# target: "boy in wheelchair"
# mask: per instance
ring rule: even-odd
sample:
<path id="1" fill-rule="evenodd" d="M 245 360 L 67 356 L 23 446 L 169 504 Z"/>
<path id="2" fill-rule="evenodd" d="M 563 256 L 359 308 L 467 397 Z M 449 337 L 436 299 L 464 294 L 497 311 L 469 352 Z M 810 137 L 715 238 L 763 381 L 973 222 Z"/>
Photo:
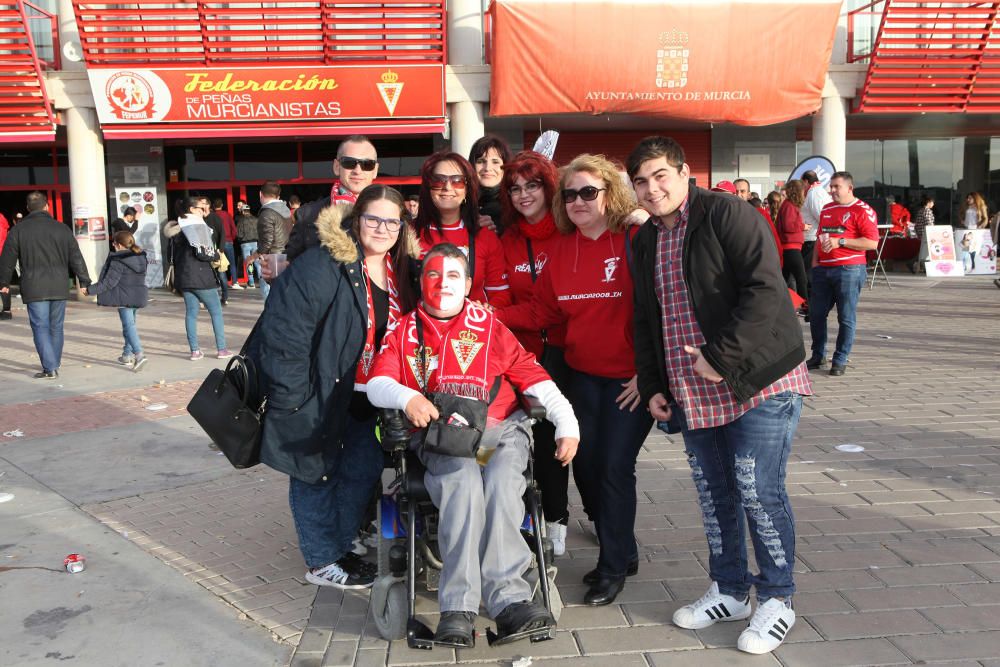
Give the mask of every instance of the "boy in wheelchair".
<path id="1" fill-rule="evenodd" d="M 443 564 L 439 593 L 441 616 L 433 641 L 454 646 L 473 646 L 475 621 L 482 599 L 502 638 L 554 625 L 548 610 L 532 601 L 532 588 L 524 576 L 531 566 L 532 554 L 519 531 L 524 515 L 525 472 L 532 440 L 529 420 L 519 408 L 514 389 L 539 401 L 556 427 L 556 458 L 566 465 L 574 458 L 579 441 L 579 428 L 570 404 L 535 359 L 486 308 L 465 300 L 472 283 L 465 254 L 452 244 L 438 244 L 425 255 L 421 279 L 422 301 L 417 309 L 402 319 L 394 331 L 387 334 L 368 383 L 368 399 L 377 407 L 403 410 L 413 426 L 441 436 L 433 448 L 424 442 L 417 454 L 426 469 L 425 484 L 439 513 L 438 540 Z M 478 449 L 495 451 L 482 468 L 474 455 L 449 447 L 478 427 L 483 429 Z M 479 426 L 462 405 L 478 404 L 486 411 L 485 424 Z"/>

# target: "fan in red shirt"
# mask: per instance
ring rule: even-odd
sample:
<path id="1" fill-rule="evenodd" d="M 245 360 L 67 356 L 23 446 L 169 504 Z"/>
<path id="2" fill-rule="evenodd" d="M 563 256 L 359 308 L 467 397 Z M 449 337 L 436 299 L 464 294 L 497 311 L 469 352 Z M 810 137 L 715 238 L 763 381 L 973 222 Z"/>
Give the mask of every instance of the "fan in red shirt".
<path id="1" fill-rule="evenodd" d="M 802 253 L 802 247 L 804 240 L 805 225 L 800 210 L 805 201 L 805 189 L 804 182 L 796 178 L 787 182 L 785 186 L 786 197 L 780 206 L 776 223 L 781 245 L 783 275 L 786 281 L 790 278 L 794 279 L 796 292 L 804 303 L 809 298 L 805 265 Z"/>
<path id="2" fill-rule="evenodd" d="M 499 195 L 504 233 L 501 237 L 511 295 L 515 304 L 531 303 L 536 283 L 551 265 L 551 259 L 560 235 L 551 209 L 558 182 L 558 172 L 551 160 L 534 151 L 522 151 L 504 166 Z M 555 447 L 554 427 L 550 422 L 541 421 L 532 426 L 536 458 L 533 473 L 542 493 L 543 512 L 547 525 L 547 536 L 552 540 L 554 554 L 561 557 L 565 552 L 565 540 L 568 521 L 568 469 L 553 458 Z M 531 327 L 511 329 L 523 346 L 533 353 L 563 392 L 568 393 L 570 371 L 564 360 L 566 328 L 563 323 L 542 329 L 533 322 Z"/>
<path id="3" fill-rule="evenodd" d="M 892 227 L 888 233 L 892 235 L 906 236 L 908 234 L 911 217 L 909 210 L 904 206 L 895 201 L 895 197 L 890 195 L 885 198 L 890 205 L 890 215 Z"/>
<path id="4" fill-rule="evenodd" d="M 634 471 L 636 456 L 652 424 L 649 414 L 638 407 L 633 342 L 633 287 L 629 266 L 631 254 L 626 218 L 635 208 L 635 198 L 615 165 L 602 156 L 584 155 L 576 157 L 563 171 L 553 208 L 560 235 L 538 282 L 534 301 L 498 310 L 498 316 L 508 326 L 524 329 L 567 323 L 565 355 L 567 364 L 573 369 L 570 398 L 581 426 L 581 448 L 572 468 L 587 516 L 594 521 L 601 548 L 596 568 L 583 578 L 591 587 L 583 599 L 589 605 L 611 604 L 623 588 L 626 576 L 638 568 L 638 552 L 634 534 L 636 495 Z"/>
<path id="5" fill-rule="evenodd" d="M 444 150 L 431 155 L 424 163 L 421 170 L 420 200 L 417 217 L 413 222 L 424 254 L 439 243 L 450 243 L 462 249 L 469 260 L 472 286 L 469 296 L 471 300 L 489 304 L 494 307 L 509 305 L 511 300 L 503 259 L 503 252 L 499 239 L 493 231 L 479 226 L 478 182 L 471 164 L 461 155 Z"/>

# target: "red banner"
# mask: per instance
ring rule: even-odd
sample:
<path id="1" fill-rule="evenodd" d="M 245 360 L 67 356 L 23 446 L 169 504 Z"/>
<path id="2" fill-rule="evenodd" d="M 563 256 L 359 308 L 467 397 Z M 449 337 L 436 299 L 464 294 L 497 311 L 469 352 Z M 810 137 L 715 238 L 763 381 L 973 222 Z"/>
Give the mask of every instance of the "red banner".
<path id="1" fill-rule="evenodd" d="M 371 66 L 289 67 L 253 68 L 89 69 L 88 73 L 101 124 L 185 123 L 189 124 L 303 122 L 442 118 L 444 114 L 444 70 L 442 65 L 394 65 Z"/>
<path id="2" fill-rule="evenodd" d="M 491 113 L 498 116 L 567 113 L 637 113 L 705 122 L 732 122 L 747 125 L 765 125 L 793 119 L 815 111 L 819 106 L 841 5 L 840 0 L 777 0 L 713 2 L 698 0 L 613 2 L 609 0 L 570 3 L 547 0 L 496 0 L 491 8 L 493 23 Z"/>

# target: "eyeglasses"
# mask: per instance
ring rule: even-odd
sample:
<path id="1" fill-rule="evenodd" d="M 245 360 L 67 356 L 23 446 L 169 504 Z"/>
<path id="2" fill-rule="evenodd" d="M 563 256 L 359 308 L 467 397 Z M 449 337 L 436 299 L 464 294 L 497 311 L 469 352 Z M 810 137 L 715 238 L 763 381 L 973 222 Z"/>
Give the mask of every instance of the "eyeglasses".
<path id="1" fill-rule="evenodd" d="M 443 174 L 431 174 L 430 179 L 429 186 L 431 190 L 443 190 L 449 182 L 454 190 L 464 190 L 466 187 L 466 180 L 464 176 L 460 174 L 447 175 Z"/>
<path id="2" fill-rule="evenodd" d="M 377 229 L 384 224 L 386 231 L 391 233 L 399 230 L 401 225 L 401 220 L 397 219 L 387 219 L 368 214 L 361 214 L 359 217 L 361 221 L 368 229 Z"/>
<path id="3" fill-rule="evenodd" d="M 514 185 L 509 188 L 509 194 L 511 198 L 515 198 L 521 195 L 522 193 L 527 194 L 535 193 L 542 188 L 542 184 L 538 181 L 529 181 L 522 186 Z"/>
<path id="4" fill-rule="evenodd" d="M 367 159 L 344 156 L 344 157 L 337 158 L 341 166 L 349 171 L 353 170 L 360 164 L 362 171 L 373 171 L 376 167 L 378 163 L 376 159 Z"/>
<path id="5" fill-rule="evenodd" d="M 608 189 L 606 188 L 599 188 L 592 186 L 586 186 L 578 190 L 572 189 L 562 189 L 562 196 L 566 204 L 574 203 L 578 196 L 585 201 L 593 201 L 597 198 L 599 193 Z"/>

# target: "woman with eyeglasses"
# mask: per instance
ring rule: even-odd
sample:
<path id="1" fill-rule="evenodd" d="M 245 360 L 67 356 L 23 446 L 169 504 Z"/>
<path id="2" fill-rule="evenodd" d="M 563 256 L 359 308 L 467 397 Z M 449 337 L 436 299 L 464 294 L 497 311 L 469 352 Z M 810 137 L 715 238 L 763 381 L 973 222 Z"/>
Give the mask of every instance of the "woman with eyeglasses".
<path id="1" fill-rule="evenodd" d="M 592 520 L 601 546 L 596 567 L 582 578 L 590 587 L 583 599 L 587 605 L 605 605 L 613 602 L 624 586 L 625 578 L 637 573 L 639 557 L 634 531 L 637 498 L 634 462 L 653 421 L 639 404 L 633 345 L 633 285 L 629 267 L 631 259 L 629 215 L 637 206 L 633 194 L 620 175 L 620 169 L 603 156 L 583 154 L 564 167 L 553 205 L 555 223 L 561 234 L 536 285 L 533 301 L 498 310 L 499 319 L 512 329 L 548 328 L 566 323 L 565 361 L 573 371 L 569 396 L 581 428 L 580 448 L 573 462 L 573 474 L 588 518 Z"/>
<path id="2" fill-rule="evenodd" d="M 252 337 L 249 355 L 257 364 L 268 403 L 261 444 L 261 462 L 290 476 L 289 501 L 307 571 L 304 578 L 312 584 L 346 589 L 367 588 L 373 584 L 376 567 L 352 553 L 352 546 L 383 468 L 383 454 L 375 435 L 375 412 L 365 392 L 373 361 L 385 332 L 416 305 L 413 270 L 419 250 L 416 238 L 405 220 L 403 198 L 397 190 L 383 185 L 370 185 L 360 193 L 352 211 L 349 205 L 333 205 L 323 210 L 316 221 L 321 245 L 304 251 L 274 282 L 256 333 Z"/>
<path id="3" fill-rule="evenodd" d="M 502 247 L 494 231 L 479 226 L 478 183 L 472 165 L 460 155 L 444 150 L 431 155 L 422 166 L 418 214 L 413 224 L 418 235 L 423 254 L 439 243 L 453 243 L 468 256 L 472 286 L 469 296 L 470 300 L 498 307 L 511 303 Z"/>
<path id="4" fill-rule="evenodd" d="M 486 135 L 475 142 L 470 150 L 469 161 L 474 166 L 479 184 L 478 202 L 479 206 L 479 224 L 491 229 L 500 235 L 504 232 L 501 195 L 501 182 L 504 172 L 504 165 L 512 159 L 513 155 L 507 143 L 499 137 L 492 135 Z"/>
<path id="5" fill-rule="evenodd" d="M 514 304 L 530 303 L 535 292 L 536 283 L 551 266 L 552 254 L 560 238 L 552 211 L 552 204 L 558 183 L 558 172 L 551 160 L 534 151 L 522 151 L 505 164 L 500 187 L 504 234 L 501 238 L 506 260 L 506 269 Z M 556 459 L 555 427 L 544 419 L 533 426 L 534 452 L 534 477 L 541 490 L 547 537 L 551 539 L 556 557 L 564 554 L 568 518 L 568 469 Z M 523 329 L 511 328 L 523 347 L 534 354 L 565 395 L 569 394 L 569 371 L 564 358 L 566 328 L 563 323 L 541 329 L 536 325 Z"/>

